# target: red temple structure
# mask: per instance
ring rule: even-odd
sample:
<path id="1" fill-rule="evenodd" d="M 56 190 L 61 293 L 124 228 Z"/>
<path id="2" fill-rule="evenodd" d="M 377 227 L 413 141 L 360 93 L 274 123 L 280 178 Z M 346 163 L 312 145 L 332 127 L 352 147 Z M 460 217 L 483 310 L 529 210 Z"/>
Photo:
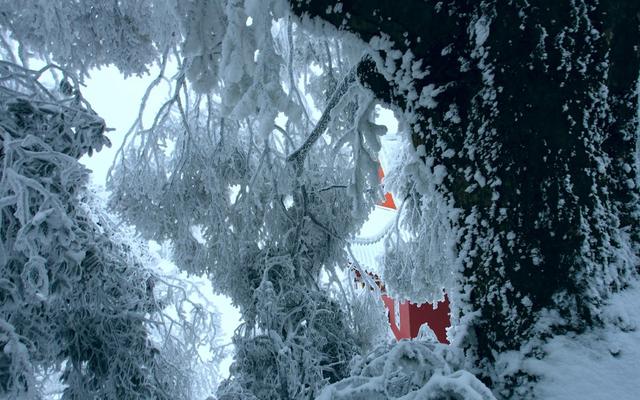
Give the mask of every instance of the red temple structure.
<path id="1" fill-rule="evenodd" d="M 390 327 L 394 335 L 397 340 L 415 338 L 418 336 L 421 326 L 425 324 L 433 331 L 437 339 L 440 343 L 449 344 L 446 333 L 446 329 L 451 325 L 450 320 L 450 305 L 448 297 L 445 292 L 444 299 L 435 305 L 427 303 L 420 305 L 406 301 L 402 302 L 397 302 L 386 294 L 384 284 L 378 275 L 368 272 L 368 274 L 382 292 L 382 299 L 387 310 Z M 396 206 L 391 193 L 385 193 L 385 197 L 383 202 L 378 206 L 395 210 Z M 365 284 L 360 273 L 355 270 L 355 280 L 365 287 Z M 381 182 L 385 176 L 381 166 L 378 171 Z"/>
<path id="2" fill-rule="evenodd" d="M 387 192 L 386 192 L 384 196 L 384 200 L 383 203 L 379 204 L 379 206 L 391 209 L 396 210 L 396 206 L 391 193 Z M 383 179 L 384 181 L 384 172 L 381 166 L 378 169 L 378 177 L 382 183 Z"/>
<path id="3" fill-rule="evenodd" d="M 382 295 L 382 299 L 388 311 L 390 327 L 397 340 L 404 339 L 416 338 L 422 325 L 426 323 L 434 333 L 437 339 L 440 343 L 449 344 L 446 334 L 446 330 L 450 325 L 450 310 L 448 296 L 445 295 L 444 300 L 437 303 L 435 307 L 431 304 L 427 303 L 420 305 L 406 301 L 401 302 L 397 305 L 399 308 L 399 321 L 396 321 L 396 303 L 393 299 L 386 295 Z"/>

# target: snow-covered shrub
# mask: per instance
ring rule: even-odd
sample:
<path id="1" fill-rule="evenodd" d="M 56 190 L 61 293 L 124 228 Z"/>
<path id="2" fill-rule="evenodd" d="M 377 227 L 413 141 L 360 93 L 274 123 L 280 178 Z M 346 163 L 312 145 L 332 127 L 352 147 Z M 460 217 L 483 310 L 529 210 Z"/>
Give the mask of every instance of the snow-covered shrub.
<path id="1" fill-rule="evenodd" d="M 397 343 L 390 343 L 381 345 L 365 356 L 354 361 L 350 377 L 326 387 L 317 400 L 419 400 L 427 399 L 440 400 L 496 400 L 489 389 L 471 373 L 457 368 L 460 354 L 456 353 L 455 348 L 433 342 L 417 340 L 404 340 Z"/>
<path id="2" fill-rule="evenodd" d="M 392 332 L 389 328 L 389 322 L 388 311 L 385 307 L 379 295 L 379 293 L 367 290 L 359 290 L 357 289 L 352 294 L 348 300 L 348 311 L 351 317 L 349 320 L 352 326 L 359 354 L 366 354 L 380 344 L 393 338 Z"/>

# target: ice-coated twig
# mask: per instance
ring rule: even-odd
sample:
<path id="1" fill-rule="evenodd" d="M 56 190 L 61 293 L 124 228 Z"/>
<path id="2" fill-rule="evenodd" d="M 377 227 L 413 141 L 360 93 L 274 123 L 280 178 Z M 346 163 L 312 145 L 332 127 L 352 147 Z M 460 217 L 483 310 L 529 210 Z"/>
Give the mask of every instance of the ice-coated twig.
<path id="1" fill-rule="evenodd" d="M 308 153 L 313 145 L 326 130 L 331 120 L 331 114 L 333 110 L 338 104 L 341 99 L 348 91 L 351 85 L 356 81 L 357 75 L 357 69 L 362 61 L 360 61 L 350 70 L 332 94 L 327 105 L 314 129 L 301 146 L 295 151 L 287 157 L 287 161 L 293 162 L 296 167 L 297 171 L 301 171 L 302 165 Z"/>

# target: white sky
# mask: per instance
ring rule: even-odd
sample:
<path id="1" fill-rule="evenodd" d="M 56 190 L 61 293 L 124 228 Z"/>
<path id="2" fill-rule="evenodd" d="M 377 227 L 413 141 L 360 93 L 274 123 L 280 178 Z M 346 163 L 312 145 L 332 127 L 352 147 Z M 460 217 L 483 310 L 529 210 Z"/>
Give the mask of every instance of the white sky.
<path id="1" fill-rule="evenodd" d="M 92 72 L 91 78 L 85 82 L 87 87 L 82 89 L 82 94 L 89 102 L 95 111 L 106 121 L 107 127 L 116 129 L 107 135 L 112 143 L 112 148 L 106 148 L 91 157 L 85 157 L 80 161 L 93 171 L 92 177 L 94 183 L 104 186 L 108 169 L 112 164 L 117 150 L 122 143 L 125 134 L 138 115 L 140 101 L 146 89 L 156 75 L 148 75 L 141 78 L 135 77 L 124 79 L 121 73 L 113 66 Z M 150 98 L 148 111 L 145 115 L 146 119 L 150 118 L 152 113 L 160 106 L 161 95 Z M 157 74 L 157 70 L 155 69 L 150 73 Z"/>

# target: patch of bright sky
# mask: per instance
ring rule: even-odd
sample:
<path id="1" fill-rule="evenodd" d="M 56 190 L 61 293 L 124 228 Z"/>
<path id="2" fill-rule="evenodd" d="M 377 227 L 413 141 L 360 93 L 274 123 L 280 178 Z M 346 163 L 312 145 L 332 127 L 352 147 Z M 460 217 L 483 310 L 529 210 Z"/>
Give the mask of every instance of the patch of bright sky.
<path id="1" fill-rule="evenodd" d="M 158 72 L 157 68 L 152 68 L 148 76 L 124 78 L 114 66 L 91 71 L 91 78 L 85 82 L 86 86 L 82 91 L 83 96 L 87 99 L 95 111 L 104 119 L 108 128 L 115 129 L 107 135 L 112 144 L 112 148 L 105 148 L 91 157 L 85 156 L 80 161 L 92 170 L 92 179 L 95 184 L 104 186 L 108 171 L 114 160 L 117 151 L 122 144 L 125 134 L 138 116 L 140 102 L 147 88 Z M 143 116 L 143 123 L 148 126 L 152 121 L 155 114 L 168 94 L 170 89 L 167 83 L 160 83 L 153 91 L 149 99 L 146 110 Z"/>

